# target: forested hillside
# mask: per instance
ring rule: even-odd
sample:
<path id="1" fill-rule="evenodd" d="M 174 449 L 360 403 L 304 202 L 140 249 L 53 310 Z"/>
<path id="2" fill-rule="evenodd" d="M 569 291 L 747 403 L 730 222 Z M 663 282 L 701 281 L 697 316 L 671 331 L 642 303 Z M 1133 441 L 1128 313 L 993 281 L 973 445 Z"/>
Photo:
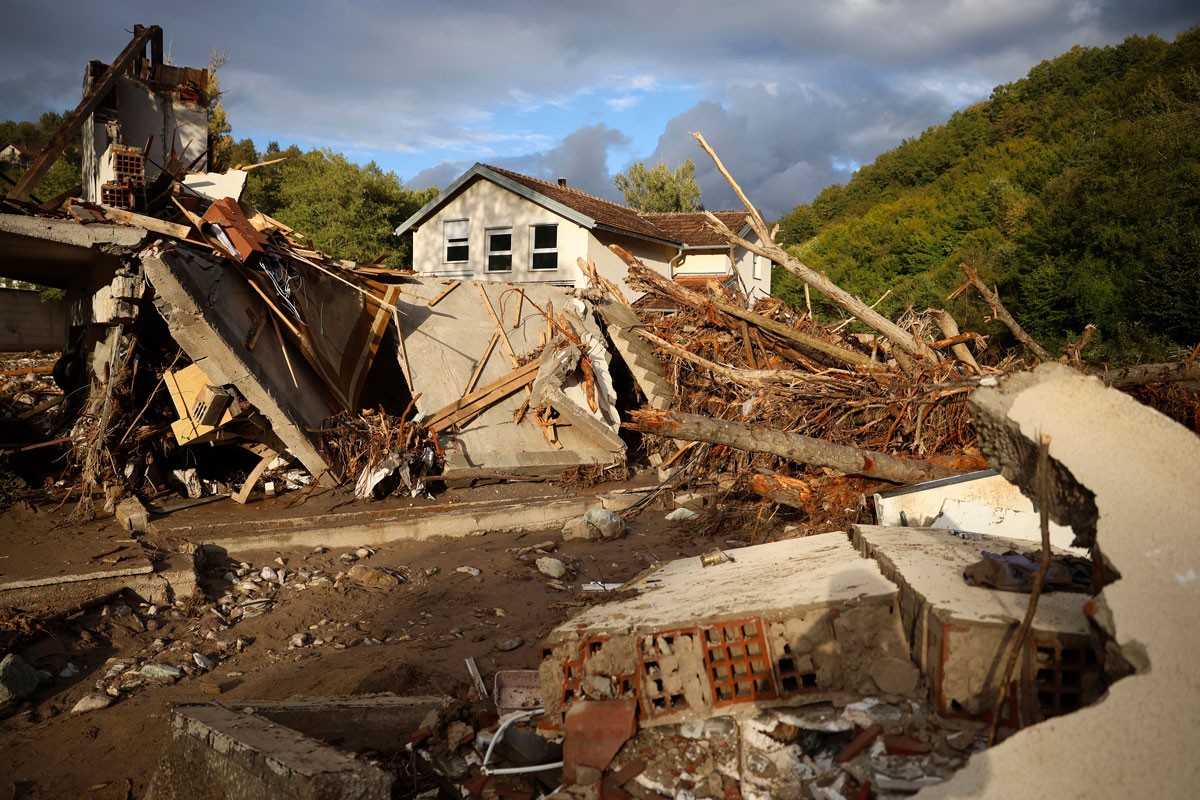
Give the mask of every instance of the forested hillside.
<path id="1" fill-rule="evenodd" d="M 1088 322 L 1100 328 L 1086 355 L 1095 360 L 1162 360 L 1200 340 L 1200 27 L 1168 43 L 1156 37 L 1132 37 L 1114 48 L 1077 48 L 1031 70 L 1026 78 L 995 89 L 988 100 L 955 114 L 949 122 L 906 142 L 859 170 L 848 184 L 828 187 L 810 204 L 799 206 L 781 220 L 780 240 L 802 261 L 872 303 L 890 289 L 879 309 L 890 317 L 906 308 L 947 307 L 969 326 L 1000 332 L 982 319 L 983 308 L 969 296 L 946 299 L 963 280 L 960 262 L 975 267 L 1027 330 L 1051 349 L 1076 338 Z M 803 288 L 793 276 L 777 269 L 776 294 L 803 308 Z"/>

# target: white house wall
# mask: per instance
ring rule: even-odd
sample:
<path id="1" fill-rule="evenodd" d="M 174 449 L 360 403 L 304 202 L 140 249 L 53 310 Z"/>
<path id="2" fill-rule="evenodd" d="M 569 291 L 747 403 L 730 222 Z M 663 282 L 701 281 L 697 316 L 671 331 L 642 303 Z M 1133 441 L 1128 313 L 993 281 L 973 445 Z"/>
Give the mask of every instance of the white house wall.
<path id="1" fill-rule="evenodd" d="M 626 285 L 627 268 L 624 262 L 608 248 L 608 244 L 615 243 L 639 259 L 646 267 L 670 278 L 669 262 L 678 252 L 677 248 L 640 239 L 605 232 L 601 237 L 591 236 L 588 254 L 596 263 L 599 274 L 620 286 L 627 299 L 632 301 L 642 297 L 643 292 L 633 290 Z"/>
<path id="2" fill-rule="evenodd" d="M 413 248 L 414 268 L 420 274 L 437 277 L 520 283 L 545 282 L 578 284 L 582 276 L 575 259 L 588 252 L 588 230 L 490 181 L 478 180 L 465 189 L 444 207 L 421 224 L 414 234 Z M 532 225 L 556 224 L 558 228 L 558 270 L 532 270 Z M 487 271 L 486 232 L 490 227 L 512 227 L 512 269 L 508 271 Z M 445 262 L 445 222 L 464 219 L 468 221 L 469 262 Z"/>

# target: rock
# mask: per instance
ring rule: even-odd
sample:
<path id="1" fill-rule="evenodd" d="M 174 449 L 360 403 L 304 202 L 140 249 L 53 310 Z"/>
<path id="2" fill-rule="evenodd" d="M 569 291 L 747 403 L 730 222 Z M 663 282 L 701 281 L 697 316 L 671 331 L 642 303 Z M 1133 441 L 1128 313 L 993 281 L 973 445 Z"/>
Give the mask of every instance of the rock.
<path id="1" fill-rule="evenodd" d="M 381 568 L 357 564 L 348 569 L 347 575 L 351 580 L 364 585 L 382 588 L 392 588 L 398 586 L 403 582 L 397 575 Z"/>
<path id="2" fill-rule="evenodd" d="M 466 723 L 460 721 L 451 722 L 447 727 L 446 736 L 446 741 L 448 749 L 453 752 L 466 743 L 472 740 L 475 735 L 475 731 Z"/>
<path id="3" fill-rule="evenodd" d="M 920 677 L 920 671 L 909 661 L 888 656 L 884 656 L 876 659 L 869 669 L 869 675 L 882 692 L 894 695 L 907 695 L 912 693 L 917 687 Z"/>
<path id="4" fill-rule="evenodd" d="M 293 635 L 289 641 L 289 648 L 301 648 L 307 646 L 311 640 L 309 634 L 301 632 Z"/>
<path id="5" fill-rule="evenodd" d="M 40 683 L 39 671 L 15 654 L 8 654 L 0 663 L 0 703 L 21 699 L 33 693 L 38 687 Z"/>
<path id="6" fill-rule="evenodd" d="M 149 524 L 149 513 L 145 506 L 135 497 L 128 497 L 120 502 L 116 507 L 114 512 L 118 523 L 125 531 L 143 532 L 147 531 Z"/>
<path id="7" fill-rule="evenodd" d="M 672 522 L 684 522 L 697 519 L 700 515 L 688 508 L 678 508 L 664 516 L 665 519 Z"/>
<path id="8" fill-rule="evenodd" d="M 483 573 L 477 568 L 466 566 L 461 566 L 455 569 L 455 572 L 466 574 L 472 577 L 478 577 Z"/>
<path id="9" fill-rule="evenodd" d="M 598 530 L 604 540 L 611 540 L 621 537 L 626 531 L 627 527 L 625 521 L 619 516 L 611 511 L 604 508 L 596 508 L 588 510 L 582 518 L 590 525 Z"/>
<path id="10" fill-rule="evenodd" d="M 562 535 L 565 540 L 575 540 L 594 541 L 602 539 L 601 532 L 595 527 L 588 523 L 584 517 L 579 517 L 568 521 L 562 528 Z"/>
<path id="11" fill-rule="evenodd" d="M 192 658 L 195 664 L 201 668 L 207 670 L 212 670 L 215 666 L 215 662 L 210 658 L 198 652 L 192 652 Z"/>
<path id="12" fill-rule="evenodd" d="M 506 639 L 497 645 L 497 649 L 503 652 L 508 652 L 516 649 L 524 645 L 524 641 L 520 636 Z"/>
<path id="13" fill-rule="evenodd" d="M 278 577 L 276 572 L 271 566 L 264 566 L 261 570 L 260 575 L 264 581 L 275 581 Z"/>
<path id="14" fill-rule="evenodd" d="M 80 673 L 80 669 L 72 662 L 68 662 L 64 668 L 58 673 L 59 678 L 68 679 L 76 676 Z"/>
<path id="15" fill-rule="evenodd" d="M 552 579 L 559 579 L 567 575 L 568 569 L 566 565 L 558 559 L 550 557 L 541 557 L 536 560 L 536 565 L 540 573 Z"/>
<path id="16" fill-rule="evenodd" d="M 369 548 L 361 547 L 356 550 L 355 554 L 357 558 L 362 559 L 368 558 L 374 555 L 375 551 Z"/>
<path id="17" fill-rule="evenodd" d="M 154 663 L 144 665 L 140 670 L 138 674 L 147 679 L 162 682 L 173 682 L 183 676 L 183 671 L 177 667 L 168 664 Z"/>
<path id="18" fill-rule="evenodd" d="M 102 694 L 94 693 L 83 696 L 72 708 L 70 713 L 75 714 L 81 714 L 110 707 L 116 699 L 108 694 Z"/>

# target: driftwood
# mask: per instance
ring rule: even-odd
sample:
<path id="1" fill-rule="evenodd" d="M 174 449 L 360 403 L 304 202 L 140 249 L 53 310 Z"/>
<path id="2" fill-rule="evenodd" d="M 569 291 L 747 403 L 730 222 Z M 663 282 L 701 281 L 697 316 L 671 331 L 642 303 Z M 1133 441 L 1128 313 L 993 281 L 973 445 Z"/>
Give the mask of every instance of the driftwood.
<path id="1" fill-rule="evenodd" d="M 812 270 L 775 243 L 766 223 L 701 134 L 695 131 L 693 135 L 737 194 L 748 211 L 747 220 L 760 241 L 756 243 L 742 238 L 732 231 L 714 215 L 708 214 L 710 225 L 728 241 L 778 264 L 827 297 L 836 305 L 888 339 L 900 349 L 917 358 L 937 358 L 926 344 L 877 312 L 861 300 L 830 281 L 825 275 Z"/>
<path id="2" fill-rule="evenodd" d="M 1098 378 L 1111 387 L 1121 389 L 1137 386 L 1162 383 L 1200 382 L 1200 361 L 1186 360 L 1184 361 L 1159 364 L 1142 364 L 1096 373 Z"/>
<path id="3" fill-rule="evenodd" d="M 927 313 L 947 338 L 944 342 L 935 342 L 931 346 L 936 347 L 949 345 L 958 360 L 969 366 L 978 374 L 982 372 L 977 362 L 964 341 L 968 339 L 977 339 L 981 336 L 975 332 L 960 333 L 957 322 L 949 312 L 943 309 L 929 309 Z"/>
<path id="4" fill-rule="evenodd" d="M 794 330 L 762 315 L 741 308 L 718 298 L 705 295 L 686 288 L 647 268 L 641 261 L 618 245 L 609 245 L 610 249 L 628 265 L 628 279 L 631 283 L 644 285 L 684 306 L 699 308 L 709 305 L 732 317 L 748 323 L 789 343 L 823 355 L 850 366 L 871 366 L 871 360 L 869 356 L 844 348 L 813 335 Z"/>
<path id="5" fill-rule="evenodd" d="M 960 473 L 931 463 L 835 444 L 819 439 L 769 428 L 685 413 L 641 410 L 631 412 L 631 420 L 623 425 L 632 430 L 689 441 L 701 441 L 724 445 L 746 451 L 768 453 L 811 466 L 831 468 L 847 474 L 860 475 L 899 484 L 905 484 L 952 476 Z"/>
<path id="6" fill-rule="evenodd" d="M 998 296 L 988 288 L 974 269 L 964 263 L 959 265 L 966 275 L 970 284 L 974 286 L 991 308 L 994 318 L 1004 324 L 1021 343 L 1040 360 L 1044 362 L 1055 361 L 1054 356 L 1027 334 L 1001 303 Z"/>

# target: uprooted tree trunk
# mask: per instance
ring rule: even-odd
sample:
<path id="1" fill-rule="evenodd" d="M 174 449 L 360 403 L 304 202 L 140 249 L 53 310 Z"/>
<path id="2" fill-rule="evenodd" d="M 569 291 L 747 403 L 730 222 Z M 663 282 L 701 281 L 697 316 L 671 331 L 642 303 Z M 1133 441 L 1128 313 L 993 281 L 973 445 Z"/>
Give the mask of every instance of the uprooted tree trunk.
<path id="1" fill-rule="evenodd" d="M 700 133 L 694 131 L 693 135 L 737 194 L 747 210 L 747 220 L 760 241 L 756 243 L 742 238 L 728 228 L 714 214 L 708 213 L 709 224 L 728 241 L 778 264 L 827 297 L 836 305 L 888 339 L 899 349 L 916 358 L 936 358 L 924 342 L 874 310 L 860 299 L 842 289 L 824 275 L 809 268 L 777 244 L 762 217 Z"/>
<path id="2" fill-rule="evenodd" d="M 904 458 L 831 443 L 819 439 L 769 428 L 691 414 L 650 410 L 630 411 L 631 420 L 623 426 L 636 431 L 687 441 L 701 441 L 724 445 L 747 451 L 767 453 L 812 466 L 831 468 L 847 474 L 864 476 L 899 484 L 905 484 L 952 476 L 961 473 L 924 461 Z"/>

